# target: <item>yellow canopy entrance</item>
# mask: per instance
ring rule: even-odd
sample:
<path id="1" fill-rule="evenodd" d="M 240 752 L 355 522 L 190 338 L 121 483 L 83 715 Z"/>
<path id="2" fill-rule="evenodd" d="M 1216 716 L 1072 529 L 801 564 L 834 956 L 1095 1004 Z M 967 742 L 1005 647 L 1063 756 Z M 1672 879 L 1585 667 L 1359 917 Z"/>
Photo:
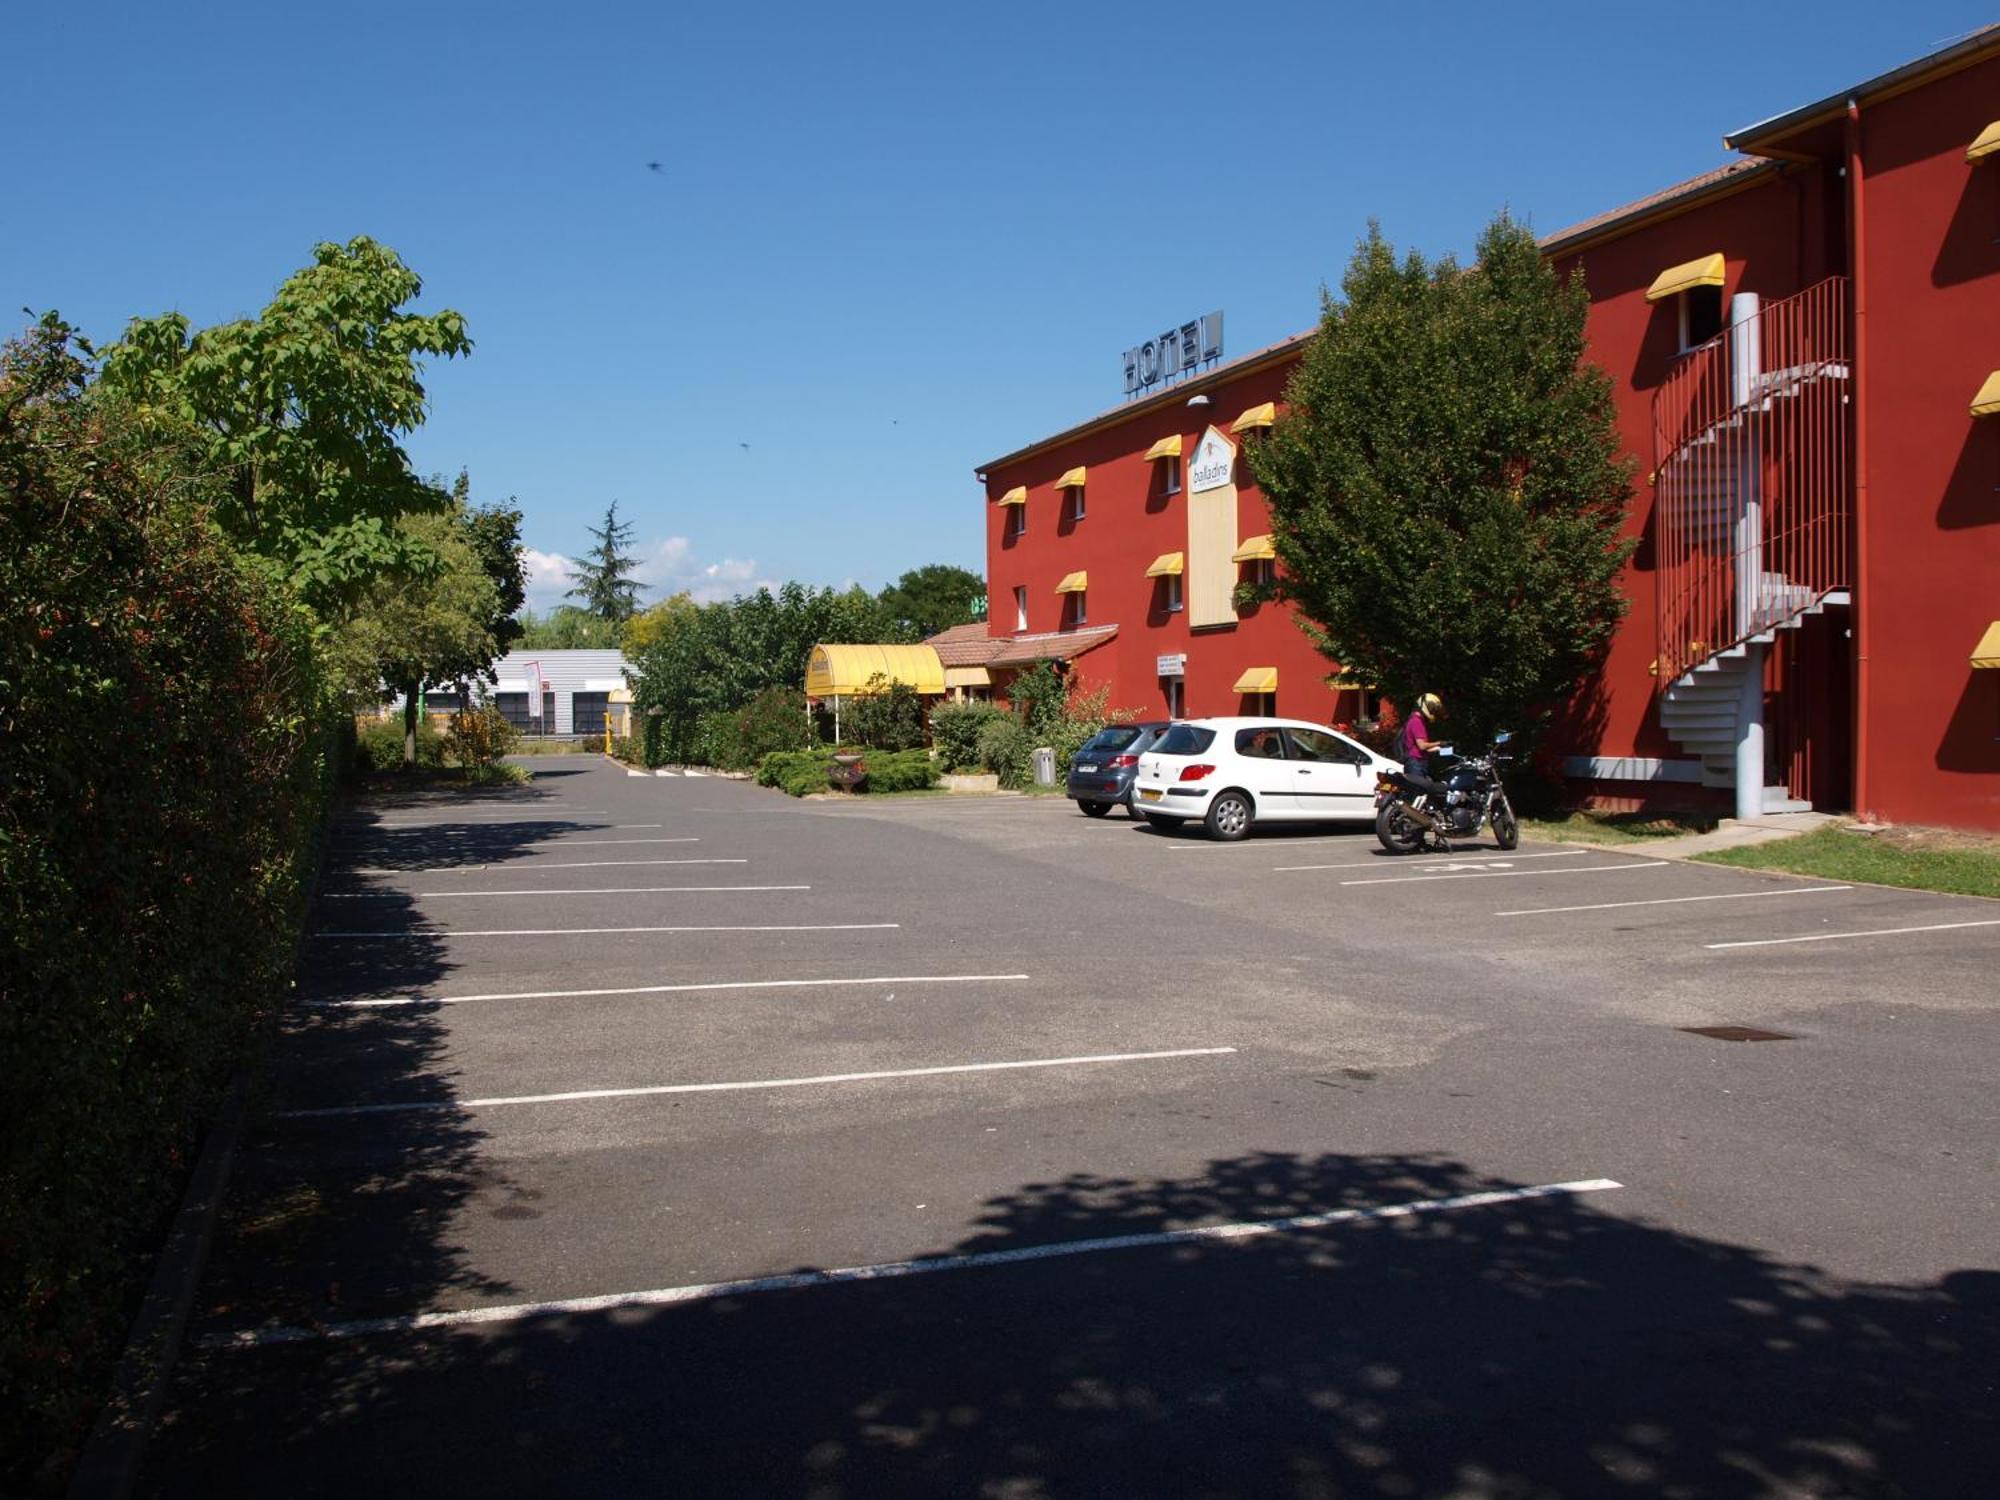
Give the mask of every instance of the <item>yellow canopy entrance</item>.
<path id="1" fill-rule="evenodd" d="M 894 683 L 903 683 L 925 695 L 942 695 L 946 689 L 945 671 L 935 648 L 925 645 L 816 644 L 809 659 L 805 684 L 806 695 L 816 698 L 863 696 L 881 693 Z"/>

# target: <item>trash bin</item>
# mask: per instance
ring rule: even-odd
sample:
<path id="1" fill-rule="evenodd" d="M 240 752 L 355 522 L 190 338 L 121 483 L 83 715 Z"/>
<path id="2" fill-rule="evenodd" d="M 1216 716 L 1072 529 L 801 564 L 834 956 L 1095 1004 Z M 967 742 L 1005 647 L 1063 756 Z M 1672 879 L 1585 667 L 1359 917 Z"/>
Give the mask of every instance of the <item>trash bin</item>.
<path id="1" fill-rule="evenodd" d="M 1056 755 L 1053 747 L 1039 747 L 1033 751 L 1034 780 L 1038 786 L 1054 786 L 1056 782 Z"/>

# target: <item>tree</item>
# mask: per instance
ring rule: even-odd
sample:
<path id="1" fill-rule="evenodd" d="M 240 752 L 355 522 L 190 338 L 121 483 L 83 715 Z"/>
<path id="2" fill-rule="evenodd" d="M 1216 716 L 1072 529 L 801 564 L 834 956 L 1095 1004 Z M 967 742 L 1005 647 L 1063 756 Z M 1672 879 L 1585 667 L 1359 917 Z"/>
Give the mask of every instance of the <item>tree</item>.
<path id="1" fill-rule="evenodd" d="M 376 580 L 337 631 L 335 651 L 350 693 L 357 697 L 375 697 L 383 684 L 404 695 L 404 765 L 415 765 L 416 727 L 427 683 L 466 682 L 488 675 L 501 649 L 495 625 L 506 618 L 499 610 L 499 592 L 482 559 L 467 514 L 455 506 L 444 513 L 408 516 L 398 523 L 399 534 L 436 562 L 419 578 L 387 577 Z"/>
<path id="2" fill-rule="evenodd" d="M 505 504 L 473 507 L 470 500 L 469 475 L 462 469 L 452 487 L 453 504 L 464 519 L 465 538 L 494 586 L 496 615 L 490 626 L 500 654 L 504 654 L 522 634 L 525 626 L 519 616 L 525 600 L 526 570 L 520 532 L 523 516 L 511 497 Z"/>
<path id="3" fill-rule="evenodd" d="M 687 628 L 699 612 L 699 607 L 688 592 L 683 589 L 626 620 L 618 641 L 626 657 L 634 661 L 651 645 L 676 630 Z"/>
<path id="4" fill-rule="evenodd" d="M 446 497 L 414 474 L 399 440 L 423 422 L 426 404 L 419 357 L 463 355 L 472 349 L 461 314 L 448 310 L 422 316 L 402 309 L 421 292 L 421 279 L 391 250 L 366 238 L 315 246 L 314 263 L 289 277 L 260 316 L 195 331 L 179 312 L 132 320 L 122 341 L 106 352 L 104 387 L 164 421 L 190 423 L 230 482 L 215 518 L 235 543 L 287 579 L 307 602 L 325 613 L 385 574 L 419 572 L 430 565 L 419 544 L 395 525 L 402 515 L 440 508 Z"/>
<path id="5" fill-rule="evenodd" d="M 618 501 L 609 505 L 602 528 L 588 528 L 597 541 L 582 563 L 571 568 L 570 575 L 575 585 L 564 597 L 582 600 L 583 609 L 603 620 L 621 625 L 636 612 L 641 588 L 629 577 L 637 563 L 628 550 L 634 529 L 631 523 L 620 523 L 617 518 Z"/>
<path id="6" fill-rule="evenodd" d="M 952 626 L 985 618 L 986 588 L 981 575 L 955 565 L 933 564 L 907 571 L 880 592 L 880 604 L 886 618 L 909 639 L 920 640 Z"/>
<path id="7" fill-rule="evenodd" d="M 1442 694 L 1463 737 L 1536 723 L 1571 695 L 1600 656 L 1628 605 L 1616 582 L 1633 544 L 1620 536 L 1632 476 L 1614 427 L 1609 377 L 1584 360 L 1585 291 L 1580 276 L 1560 284 L 1529 231 L 1503 213 L 1483 231 L 1472 267 L 1411 253 L 1400 260 L 1374 225 L 1343 277 L 1342 298 L 1325 295 L 1321 325 L 1287 390 L 1288 413 L 1247 459 L 1270 504 L 1281 573 L 1279 587 L 1325 654 L 1399 703 L 1427 690 Z"/>
<path id="8" fill-rule="evenodd" d="M 513 644 L 519 649 L 602 649 L 618 646 L 621 627 L 586 610 L 568 605 L 560 605 L 544 614 L 523 610 L 518 618 L 519 632 Z"/>

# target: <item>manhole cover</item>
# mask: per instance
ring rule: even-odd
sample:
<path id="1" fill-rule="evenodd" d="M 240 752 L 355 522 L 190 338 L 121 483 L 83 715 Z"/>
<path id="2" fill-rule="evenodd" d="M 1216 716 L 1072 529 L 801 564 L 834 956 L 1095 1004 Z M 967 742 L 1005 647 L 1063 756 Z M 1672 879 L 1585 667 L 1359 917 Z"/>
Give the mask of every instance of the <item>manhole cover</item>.
<path id="1" fill-rule="evenodd" d="M 1740 1025 L 1720 1025 L 1699 1027 L 1677 1028 L 1685 1033 L 1731 1042 L 1766 1042 L 1798 1039 L 1795 1034 Z"/>

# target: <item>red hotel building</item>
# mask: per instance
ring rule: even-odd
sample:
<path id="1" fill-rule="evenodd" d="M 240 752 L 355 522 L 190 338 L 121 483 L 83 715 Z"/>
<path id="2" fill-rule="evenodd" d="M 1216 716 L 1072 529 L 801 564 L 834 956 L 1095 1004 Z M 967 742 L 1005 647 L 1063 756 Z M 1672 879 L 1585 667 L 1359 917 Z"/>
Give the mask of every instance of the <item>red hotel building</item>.
<path id="1" fill-rule="evenodd" d="M 2000 624 L 2000 25 L 1904 67 L 1725 137 L 1740 160 L 1544 239 L 1557 270 L 1586 276 L 1590 357 L 1613 375 L 1619 427 L 1642 475 L 1628 522 L 1640 545 L 1624 580 L 1633 610 L 1562 732 L 1567 771 L 1597 798 L 1848 809 L 1899 821 L 2000 829 L 2000 669 Z M 1281 605 L 1256 599 L 1270 566 L 1268 507 L 1237 456 L 1276 415 L 1307 334 L 1189 377 L 984 465 L 990 605 L 987 639 L 949 642 L 962 671 L 1058 656 L 1120 708 L 1192 716 L 1269 710 L 1321 722 L 1353 717 L 1362 706 Z"/>

